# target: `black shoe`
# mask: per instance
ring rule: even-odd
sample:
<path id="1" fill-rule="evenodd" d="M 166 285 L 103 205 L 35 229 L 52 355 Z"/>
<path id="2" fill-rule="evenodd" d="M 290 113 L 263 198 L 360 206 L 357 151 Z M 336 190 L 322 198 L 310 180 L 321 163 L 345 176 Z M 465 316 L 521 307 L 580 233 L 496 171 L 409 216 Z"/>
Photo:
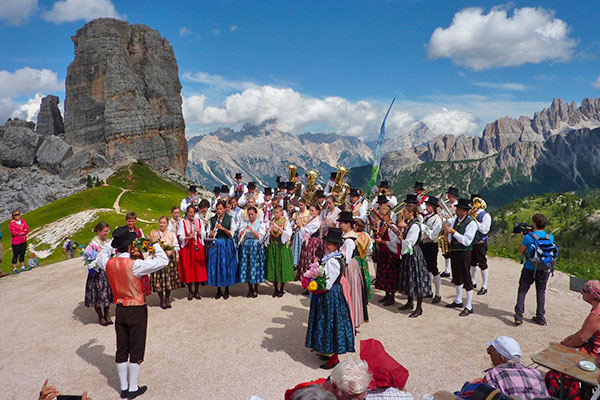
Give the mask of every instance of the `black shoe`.
<path id="1" fill-rule="evenodd" d="M 461 312 L 461 313 L 458 315 L 462 317 L 467 316 L 471 314 L 473 314 L 473 310 L 472 309 L 470 310 L 465 307 Z"/>
<path id="2" fill-rule="evenodd" d="M 394 304 L 395 304 L 395 300 L 393 296 L 392 296 L 382 304 L 384 305 L 382 306 L 390 306 Z"/>
<path id="3" fill-rule="evenodd" d="M 320 354 L 319 359 L 324 361 L 328 361 L 330 357 L 322 355 L 321 356 Z"/>
<path id="4" fill-rule="evenodd" d="M 111 320 L 107 320 L 107 324 L 110 325 L 114 325 L 114 322 Z"/>
<path id="5" fill-rule="evenodd" d="M 441 302 L 441 297 L 437 295 L 433 298 L 432 303 L 432 304 L 436 304 Z"/>
<path id="6" fill-rule="evenodd" d="M 329 366 L 329 362 L 326 362 L 320 366 L 320 370 L 321 369 L 327 370 L 332 369 L 340 363 L 338 362 L 334 364 L 330 365 Z"/>
<path id="7" fill-rule="evenodd" d="M 484 295 L 488 293 L 486 292 L 488 292 L 486 288 L 482 287 L 477 293 L 477 295 Z"/>
<path id="8" fill-rule="evenodd" d="M 399 306 L 399 310 L 412 310 L 414 308 L 414 304 L 411 302 L 407 302 L 407 303 L 400 307 Z"/>
<path id="9" fill-rule="evenodd" d="M 409 318 L 416 318 L 421 315 L 422 315 L 422 309 L 418 309 L 414 311 L 409 315 Z"/>
<path id="10" fill-rule="evenodd" d="M 463 303 L 459 303 L 453 302 L 454 303 L 446 304 L 445 307 L 448 308 L 461 308 L 463 307 Z"/>
<path id="11" fill-rule="evenodd" d="M 144 394 L 147 391 L 148 387 L 146 386 L 140 386 L 137 391 L 133 392 L 128 392 L 127 399 L 133 399 Z"/>
<path id="12" fill-rule="evenodd" d="M 475 283 L 473 283 L 472 286 L 473 289 L 476 289 L 477 288 L 477 284 Z"/>
<path id="13" fill-rule="evenodd" d="M 190 292 L 189 292 L 187 297 L 188 301 L 194 300 L 193 299 L 193 294 Z"/>
<path id="14" fill-rule="evenodd" d="M 253 296 L 253 292 L 251 291 L 249 291 L 246 297 L 248 298 L 252 298 Z"/>
<path id="15" fill-rule="evenodd" d="M 533 318 L 532 316 L 532 321 L 537 324 L 541 326 L 546 326 L 547 324 L 547 322 L 542 317 L 534 316 Z"/>
<path id="16" fill-rule="evenodd" d="M 284 290 L 280 290 L 278 294 L 278 297 L 282 297 L 285 293 Z"/>
<path id="17" fill-rule="evenodd" d="M 514 322 L 515 326 L 519 326 L 523 324 L 523 321 L 519 319 L 517 319 L 515 318 Z"/>
<path id="18" fill-rule="evenodd" d="M 275 289 L 272 296 L 274 298 L 278 297 L 278 293 L 279 293 L 277 289 Z"/>
<path id="19" fill-rule="evenodd" d="M 445 278 L 450 277 L 450 273 L 448 273 L 444 272 L 440 274 L 440 277 Z"/>
<path id="20" fill-rule="evenodd" d="M 169 309 L 173 308 L 171 307 L 173 306 L 169 303 L 165 306 Z"/>
<path id="21" fill-rule="evenodd" d="M 258 292 L 253 292 L 252 296 L 253 298 L 257 298 L 258 296 Z"/>
<path id="22" fill-rule="evenodd" d="M 197 292 L 194 293 L 194 298 L 200 300 L 201 298 L 200 294 Z"/>
<path id="23" fill-rule="evenodd" d="M 121 390 L 120 397 L 120 398 L 124 399 L 127 398 L 128 394 L 128 390 L 127 389 L 125 390 Z"/>
<path id="24" fill-rule="evenodd" d="M 223 296 L 222 295 L 221 291 L 217 291 L 216 296 L 215 294 L 215 299 L 219 299 Z"/>
<path id="25" fill-rule="evenodd" d="M 229 291 L 226 291 L 223 296 L 223 299 L 226 300 L 230 297 Z"/>
<path id="26" fill-rule="evenodd" d="M 161 309 L 166 310 L 167 308 L 168 307 L 164 304 L 161 304 L 160 307 Z"/>

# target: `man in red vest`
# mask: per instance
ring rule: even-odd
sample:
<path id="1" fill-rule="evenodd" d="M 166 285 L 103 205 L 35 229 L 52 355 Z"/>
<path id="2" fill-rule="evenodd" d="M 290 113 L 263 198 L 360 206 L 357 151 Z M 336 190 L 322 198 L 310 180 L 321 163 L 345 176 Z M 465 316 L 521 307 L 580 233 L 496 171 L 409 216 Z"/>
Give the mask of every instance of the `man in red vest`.
<path id="1" fill-rule="evenodd" d="M 142 260 L 134 260 L 129 257 L 133 242 L 137 236 L 135 232 L 130 232 L 128 227 L 124 226 L 113 230 L 113 239 L 110 245 L 106 245 L 98 255 L 98 265 L 106 271 L 113 294 L 113 302 L 117 304 L 115 326 L 117 346 L 115 359 L 121 387 L 121 398 L 133 399 L 146 392 L 147 386 L 138 386 L 138 379 L 145 350 L 148 313 L 142 287 L 141 276 L 148 275 L 161 269 L 170 263 L 168 258 L 158 243 L 159 236 L 157 231 L 152 231 L 148 237 L 155 252 L 155 257 Z M 110 257 L 114 247 L 117 252 L 116 257 Z"/>

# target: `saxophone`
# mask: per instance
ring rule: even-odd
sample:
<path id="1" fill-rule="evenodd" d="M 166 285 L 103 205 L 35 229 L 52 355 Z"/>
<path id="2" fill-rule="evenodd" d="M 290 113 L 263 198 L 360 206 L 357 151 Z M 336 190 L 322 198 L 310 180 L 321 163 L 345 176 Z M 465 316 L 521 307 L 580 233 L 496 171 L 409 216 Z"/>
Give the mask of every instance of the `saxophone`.
<path id="1" fill-rule="evenodd" d="M 333 188 L 331 191 L 337 193 L 336 202 L 339 208 L 345 206 L 346 201 L 350 188 L 348 184 L 343 182 L 343 180 L 348 171 L 345 167 L 338 166 Z"/>
<path id="2" fill-rule="evenodd" d="M 442 199 L 440 202 L 443 208 L 438 209 L 438 213 L 442 219 L 443 223 L 442 234 L 439 238 L 438 243 L 440 250 L 445 257 L 450 253 L 450 243 L 448 239 L 448 235 L 444 234 L 445 227 L 448 226 L 448 219 L 452 218 L 452 214 L 445 202 Z M 441 193 L 439 198 L 441 200 Z"/>
<path id="3" fill-rule="evenodd" d="M 307 184 L 305 190 L 305 199 L 309 207 L 315 204 L 316 200 L 315 194 L 316 194 L 317 187 L 314 183 L 319 175 L 319 172 L 312 170 L 308 170 L 306 174 L 307 176 Z"/>

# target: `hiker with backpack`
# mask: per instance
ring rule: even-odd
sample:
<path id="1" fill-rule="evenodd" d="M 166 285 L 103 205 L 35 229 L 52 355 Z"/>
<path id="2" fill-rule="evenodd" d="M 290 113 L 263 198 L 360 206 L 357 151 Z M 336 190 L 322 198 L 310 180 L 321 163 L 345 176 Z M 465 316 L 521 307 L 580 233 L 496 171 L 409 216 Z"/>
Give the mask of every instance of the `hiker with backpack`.
<path id="1" fill-rule="evenodd" d="M 522 233 L 523 237 L 522 243 L 519 250 L 525 260 L 519 282 L 517 301 L 515 308 L 514 322 L 517 327 L 522 324 L 526 296 L 529 289 L 534 282 L 536 289 L 537 308 L 536 313 L 532 320 L 539 325 L 543 326 L 547 325 L 545 317 L 545 296 L 546 288 L 550 275 L 553 274 L 555 264 L 558 254 L 558 250 L 555 244 L 553 235 L 544 231 L 547 223 L 547 218 L 542 214 L 539 213 L 532 216 L 533 230 L 526 234 Z"/>

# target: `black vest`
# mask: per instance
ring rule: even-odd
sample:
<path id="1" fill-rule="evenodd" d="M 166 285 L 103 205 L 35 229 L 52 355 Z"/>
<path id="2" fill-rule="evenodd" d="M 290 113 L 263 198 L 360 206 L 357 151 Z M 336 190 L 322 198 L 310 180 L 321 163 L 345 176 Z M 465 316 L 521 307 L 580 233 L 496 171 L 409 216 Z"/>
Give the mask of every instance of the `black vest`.
<path id="1" fill-rule="evenodd" d="M 225 214 L 223 220 L 221 224 L 225 229 L 230 230 L 231 228 L 231 224 L 232 218 L 229 214 Z M 217 214 L 210 219 L 210 230 L 212 231 L 215 227 L 217 223 L 218 218 Z M 216 234 L 216 238 L 230 238 L 226 233 L 219 229 Z"/>
<path id="2" fill-rule="evenodd" d="M 459 218 L 457 217 L 453 227 L 459 234 L 464 235 L 466 228 L 470 222 L 474 221 L 471 216 L 467 215 L 459 224 Z M 451 242 L 451 251 L 468 251 L 472 250 L 472 243 L 467 246 L 465 246 L 460 243 L 452 235 Z"/>

